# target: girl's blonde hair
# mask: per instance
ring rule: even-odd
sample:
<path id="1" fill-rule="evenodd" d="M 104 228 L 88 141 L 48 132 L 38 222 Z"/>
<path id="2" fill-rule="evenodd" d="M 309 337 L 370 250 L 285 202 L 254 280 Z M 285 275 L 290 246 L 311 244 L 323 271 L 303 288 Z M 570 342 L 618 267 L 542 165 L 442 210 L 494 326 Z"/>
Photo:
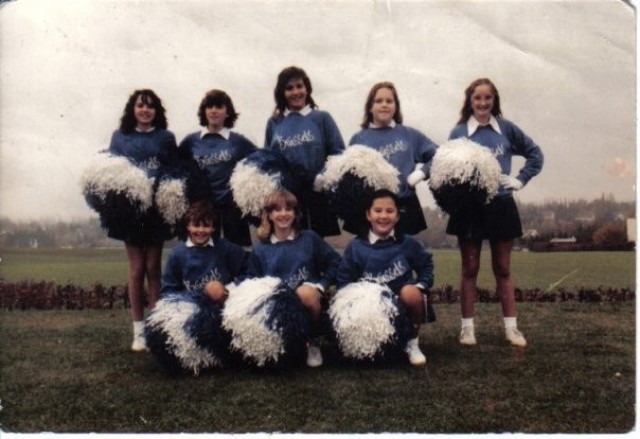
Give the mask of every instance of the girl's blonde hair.
<path id="1" fill-rule="evenodd" d="M 269 218 L 269 214 L 283 204 L 288 208 L 293 210 L 295 214 L 295 218 L 293 224 L 293 230 L 297 236 L 302 230 L 301 221 L 301 214 L 297 199 L 294 194 L 284 189 L 280 189 L 273 192 L 266 197 L 261 214 L 261 222 L 257 230 L 257 237 L 262 241 L 267 242 L 274 230 L 272 222 Z"/>

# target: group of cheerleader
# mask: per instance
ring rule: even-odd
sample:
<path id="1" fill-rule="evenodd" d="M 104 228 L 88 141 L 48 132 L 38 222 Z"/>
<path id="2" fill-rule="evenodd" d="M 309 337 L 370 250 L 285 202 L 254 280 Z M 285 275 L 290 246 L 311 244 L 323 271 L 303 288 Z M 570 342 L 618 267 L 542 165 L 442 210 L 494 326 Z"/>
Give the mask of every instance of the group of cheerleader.
<path id="1" fill-rule="evenodd" d="M 188 135 L 179 145 L 169 130 L 161 99 L 150 89 L 135 90 L 126 105 L 119 129 L 114 132 L 104 163 L 90 166 L 85 174 L 84 193 L 111 238 L 124 240 L 129 261 L 128 292 L 132 310 L 135 352 L 150 349 L 166 364 L 194 370 L 226 363 L 236 354 L 257 365 L 281 363 L 305 356 L 309 367 L 323 364 L 317 337 L 330 334 L 347 357 L 374 360 L 388 357 L 399 348 L 415 366 L 427 363 L 418 343 L 419 324 L 436 319 L 427 294 L 434 281 L 432 256 L 412 237 L 427 227 L 414 186 L 426 179 L 437 203 L 450 216 L 447 233 L 458 236 L 462 265 L 460 290 L 462 318 L 460 344 L 476 345 L 473 317 L 482 240 L 490 241 L 493 269 L 502 306 L 506 339 L 515 346 L 526 347 L 526 340 L 517 328 L 514 286 L 509 268 L 513 239 L 523 234 L 513 194 L 540 172 L 544 160 L 540 148 L 514 124 L 502 118 L 498 91 L 490 79 L 477 79 L 466 88 L 461 116 L 448 141 L 439 147 L 420 131 L 404 125 L 398 94 L 392 82 L 374 84 L 366 100 L 361 128 L 345 147 L 339 129 L 330 114 L 317 108 L 308 75 L 299 67 L 289 67 L 280 72 L 274 92 L 276 107 L 267 124 L 263 149 L 232 129 L 238 116 L 230 97 L 222 90 L 207 91 L 197 111 L 201 130 Z M 342 229 L 356 235 L 341 258 L 322 238 L 340 234 Z M 186 241 L 173 250 L 161 275 L 162 243 L 177 234 Z M 514 177 L 511 173 L 511 157 L 524 156 L 525 164 Z M 250 223 L 256 225 L 258 241 L 250 253 L 241 247 L 251 247 Z M 144 280 L 149 290 L 145 300 L 152 311 L 144 323 Z"/>

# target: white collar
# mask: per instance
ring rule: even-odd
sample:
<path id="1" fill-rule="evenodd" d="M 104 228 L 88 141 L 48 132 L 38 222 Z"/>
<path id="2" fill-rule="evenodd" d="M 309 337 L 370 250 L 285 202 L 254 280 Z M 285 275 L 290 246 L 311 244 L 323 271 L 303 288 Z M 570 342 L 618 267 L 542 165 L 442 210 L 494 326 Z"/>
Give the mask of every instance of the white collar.
<path id="1" fill-rule="evenodd" d="M 206 135 L 211 134 L 217 134 L 224 138 L 225 140 L 229 140 L 230 135 L 231 131 L 228 127 L 224 127 L 219 131 L 214 133 L 209 131 L 207 127 L 203 127 L 200 132 L 200 139 L 204 138 Z"/>
<path id="2" fill-rule="evenodd" d="M 467 122 L 467 128 L 468 136 L 473 135 L 479 127 L 488 125 L 492 127 L 497 133 L 502 134 L 497 120 L 492 114 L 490 117 L 489 124 L 483 125 L 472 115 Z"/>
<path id="3" fill-rule="evenodd" d="M 280 242 L 289 241 L 291 241 L 295 239 L 296 237 L 296 235 L 294 231 L 293 231 L 283 240 L 282 241 L 277 238 L 275 234 L 271 234 L 270 238 L 270 242 L 273 244 Z"/>
<path id="4" fill-rule="evenodd" d="M 391 238 L 395 240 L 395 230 L 392 230 L 390 234 L 389 235 L 385 237 L 381 237 L 373 232 L 374 231 L 370 230 L 368 235 L 368 239 L 370 244 L 374 244 L 378 241 L 388 239 L 386 238 Z"/>
<path id="5" fill-rule="evenodd" d="M 143 130 L 139 129 L 136 125 L 135 130 L 136 131 L 140 133 L 148 133 L 153 132 L 156 128 L 157 127 L 153 126 L 149 129 L 147 130 Z"/>
<path id="6" fill-rule="evenodd" d="M 193 243 L 190 238 L 187 238 L 185 245 L 190 248 L 195 247 L 208 247 L 208 246 L 212 247 L 214 246 L 213 239 L 211 238 L 209 238 L 208 242 L 201 246 L 198 246 Z"/>
<path id="7" fill-rule="evenodd" d="M 369 124 L 369 128 L 374 129 L 389 128 L 393 128 L 397 125 L 396 124 L 395 120 L 391 120 L 390 124 L 385 126 L 376 125 L 375 123 L 371 122 Z"/>
<path id="8" fill-rule="evenodd" d="M 286 108 L 283 114 L 285 118 L 286 117 L 290 114 L 295 113 L 297 113 L 303 116 L 305 116 L 309 115 L 312 111 L 313 110 L 309 104 L 308 104 L 300 110 L 298 111 L 291 110 L 288 108 Z"/>

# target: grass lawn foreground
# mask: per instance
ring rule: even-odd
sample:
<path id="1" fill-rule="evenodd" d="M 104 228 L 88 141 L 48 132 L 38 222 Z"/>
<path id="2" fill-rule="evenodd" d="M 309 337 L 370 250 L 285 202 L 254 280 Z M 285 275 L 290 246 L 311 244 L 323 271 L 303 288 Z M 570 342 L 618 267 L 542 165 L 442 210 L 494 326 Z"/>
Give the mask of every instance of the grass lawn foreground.
<path id="1" fill-rule="evenodd" d="M 49 432 L 146 433 L 209 432 L 228 433 L 275 432 L 292 433 L 482 433 L 497 432 L 554 433 L 625 433 L 635 427 L 635 302 L 609 303 L 520 303 L 519 324 L 530 344 L 526 349 L 513 348 L 504 341 L 498 304 L 477 304 L 477 347 L 461 347 L 457 342 L 459 322 L 458 304 L 439 304 L 436 308 L 438 322 L 421 327 L 421 340 L 428 357 L 427 369 L 414 369 L 403 362 L 382 367 L 358 367 L 342 362 L 329 346 L 324 346 L 326 365 L 317 369 L 298 368 L 284 371 L 246 370 L 222 370 L 197 376 L 166 377 L 151 355 L 130 352 L 130 318 L 126 309 L 73 311 L 0 311 L 0 400 L 0 431 L 18 433 Z"/>

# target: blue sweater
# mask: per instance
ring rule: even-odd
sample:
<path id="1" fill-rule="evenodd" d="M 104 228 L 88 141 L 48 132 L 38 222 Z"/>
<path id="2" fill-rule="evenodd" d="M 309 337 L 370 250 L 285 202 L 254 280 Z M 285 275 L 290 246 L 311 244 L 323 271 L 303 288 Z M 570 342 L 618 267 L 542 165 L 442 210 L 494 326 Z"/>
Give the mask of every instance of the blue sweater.
<path id="1" fill-rule="evenodd" d="M 184 242 L 174 247 L 169 256 L 162 276 L 161 289 L 161 294 L 182 292 L 186 290 L 194 292 L 202 292 L 205 285 L 211 281 L 219 281 L 225 285 L 241 279 L 246 272 L 249 254 L 240 247 L 222 238 L 214 238 L 214 246 L 198 246 L 188 247 Z"/>
<path id="2" fill-rule="evenodd" d="M 188 135 L 180 144 L 179 149 L 181 156 L 191 158 L 206 172 L 213 197 L 214 205 L 229 204 L 232 200 L 231 191 L 229 185 L 229 180 L 236 164 L 256 149 L 256 145 L 240 134 L 231 131 L 228 140 L 218 134 L 207 134 L 201 138 L 201 132 L 196 132 Z"/>
<path id="3" fill-rule="evenodd" d="M 266 149 L 278 151 L 284 155 L 298 178 L 302 179 L 303 186 L 309 187 L 313 182 L 316 176 L 322 169 L 328 156 L 341 153 L 344 149 L 344 142 L 337 126 L 328 112 L 313 109 L 307 116 L 294 112 L 285 117 L 270 118 L 266 126 L 265 145 Z"/>
<path id="4" fill-rule="evenodd" d="M 249 277 L 260 277 L 271 276 L 279 278 L 292 289 L 296 288 L 306 282 L 322 285 L 324 289 L 335 282 L 335 277 L 341 257 L 317 234 L 311 230 L 303 230 L 295 239 L 279 242 L 274 244 L 261 242 L 255 245 L 250 259 L 248 273 Z"/>
<path id="5" fill-rule="evenodd" d="M 397 294 L 403 286 L 409 284 L 421 284 L 427 289 L 432 287 L 434 280 L 432 255 L 416 240 L 410 236 L 404 234 L 394 241 L 377 244 L 370 244 L 367 238 L 357 237 L 349 243 L 344 253 L 343 258 L 338 270 L 337 279 L 338 288 L 341 288 L 347 284 L 359 281 L 368 281 L 386 285 Z"/>
<path id="6" fill-rule="evenodd" d="M 114 155 L 126 157 L 132 164 L 146 171 L 149 177 L 156 177 L 160 167 L 164 165 L 170 165 L 176 156 L 176 142 L 174 134 L 164 129 L 157 129 L 145 133 L 134 131 L 129 134 L 125 134 L 118 130 L 113 133 L 108 151 Z"/>
<path id="7" fill-rule="evenodd" d="M 400 185 L 398 196 L 402 198 L 407 198 L 412 194 L 413 190 L 406 181 L 409 174 L 415 170 L 416 163 L 424 163 L 422 169 L 428 177 L 431 161 L 438 146 L 418 130 L 397 123 L 394 127 L 368 128 L 361 130 L 352 137 L 349 143 L 351 145 L 357 144 L 367 146 L 380 152 L 388 162 L 394 166 L 399 172 Z"/>
<path id="8" fill-rule="evenodd" d="M 449 137 L 451 139 L 466 137 L 481 145 L 490 149 L 500 164 L 503 174 L 510 175 L 511 171 L 511 161 L 513 156 L 521 156 L 525 158 L 525 164 L 516 177 L 525 185 L 532 178 L 542 170 L 544 159 L 541 149 L 519 128 L 511 122 L 504 119 L 498 119 L 498 123 L 501 133 L 496 132 L 490 125 L 480 127 L 469 137 L 467 123 L 457 125 L 452 131 Z M 500 186 L 498 196 L 512 196 L 512 191 Z"/>

